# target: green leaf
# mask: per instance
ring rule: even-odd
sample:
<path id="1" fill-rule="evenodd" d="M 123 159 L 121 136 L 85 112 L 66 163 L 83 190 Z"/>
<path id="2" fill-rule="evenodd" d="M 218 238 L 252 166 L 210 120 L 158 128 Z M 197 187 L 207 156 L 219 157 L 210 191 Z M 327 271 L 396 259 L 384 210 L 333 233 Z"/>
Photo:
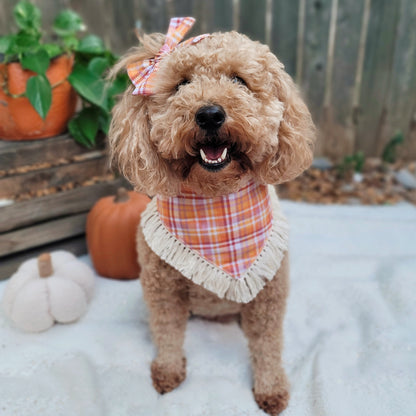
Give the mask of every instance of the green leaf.
<path id="1" fill-rule="evenodd" d="M 9 49 L 11 44 L 13 40 L 13 35 L 8 35 L 0 37 L 0 53 L 4 54 L 7 53 L 8 49 Z"/>
<path id="2" fill-rule="evenodd" d="M 42 44 L 42 49 L 44 49 L 47 53 L 49 57 L 49 58 L 53 58 L 63 53 L 63 51 L 61 47 L 55 44 L 44 44 L 43 46 Z"/>
<path id="3" fill-rule="evenodd" d="M 71 120 L 68 124 L 68 128 L 71 134 L 77 142 L 89 148 L 93 147 L 95 143 L 95 137 L 98 130 L 98 113 L 97 109 L 91 108 L 85 108 Z M 97 130 L 94 129 L 97 125 Z M 95 130 L 95 134 L 93 135 L 94 130 Z"/>
<path id="4" fill-rule="evenodd" d="M 28 69 L 35 72 L 39 74 L 45 74 L 48 68 L 50 63 L 50 59 L 48 53 L 43 49 L 39 49 L 36 53 L 32 53 L 28 52 L 23 54 L 21 60 L 21 64 L 24 69 Z"/>
<path id="5" fill-rule="evenodd" d="M 117 98 L 118 95 L 123 93 L 126 89 L 128 84 L 128 78 L 126 74 L 120 74 L 114 79 L 108 87 L 107 93 L 108 99 L 108 108 L 112 109 L 112 108 L 116 102 Z"/>
<path id="6" fill-rule="evenodd" d="M 90 54 L 100 54 L 105 52 L 105 47 L 103 41 L 98 36 L 94 35 L 87 35 L 80 41 L 78 46 L 76 50 L 78 52 Z"/>
<path id="7" fill-rule="evenodd" d="M 129 80 L 128 76 L 125 74 L 120 74 L 115 78 L 110 87 L 109 92 L 112 96 L 114 95 L 118 95 L 124 92 L 127 88 Z"/>
<path id="8" fill-rule="evenodd" d="M 94 104 L 101 108 L 105 111 L 109 111 L 106 100 L 105 89 L 105 85 L 103 80 L 87 68 L 79 64 L 76 64 L 73 69 L 68 79 L 71 84 L 81 97 L 93 104 Z"/>
<path id="9" fill-rule="evenodd" d="M 387 163 L 393 163 L 396 161 L 396 157 L 397 147 L 403 143 L 404 141 L 404 136 L 402 132 L 398 130 L 395 134 L 387 144 L 383 150 L 382 155 L 382 160 Z"/>
<path id="10" fill-rule="evenodd" d="M 54 21 L 53 25 L 53 29 L 58 35 L 63 37 L 70 35 L 75 35 L 76 32 L 81 31 L 85 31 L 86 27 L 81 18 L 77 13 L 71 10 L 64 10 L 58 14 Z"/>
<path id="11" fill-rule="evenodd" d="M 32 105 L 40 116 L 45 119 L 51 105 L 52 97 L 51 85 L 45 75 L 38 75 L 30 78 L 27 82 L 26 91 L 26 95 Z"/>
<path id="12" fill-rule="evenodd" d="M 20 1 L 14 8 L 13 12 L 16 23 L 19 28 L 25 31 L 36 32 L 40 32 L 41 20 L 41 14 L 40 9 L 31 3 L 27 1 Z"/>
<path id="13" fill-rule="evenodd" d="M 110 127 L 111 117 L 110 113 L 101 111 L 100 113 L 99 120 L 99 126 L 102 131 L 107 135 L 108 135 L 109 129 Z"/>
<path id="14" fill-rule="evenodd" d="M 80 128 L 76 117 L 75 117 L 69 121 L 68 126 L 68 130 L 75 140 L 77 142 L 89 148 L 92 147 L 88 140 L 89 139 L 85 137 Z"/>
<path id="15" fill-rule="evenodd" d="M 72 51 L 77 49 L 79 42 L 78 38 L 74 35 L 70 35 L 63 37 L 62 40 L 65 47 L 67 49 Z"/>
<path id="16" fill-rule="evenodd" d="M 77 119 L 77 123 L 83 134 L 89 141 L 90 143 L 94 144 L 96 135 L 98 131 L 99 125 L 99 116 L 100 112 L 98 108 L 92 107 L 86 107 L 78 114 Z"/>
<path id="17" fill-rule="evenodd" d="M 6 54 L 15 54 L 20 55 L 25 52 L 32 51 L 36 51 L 39 46 L 39 39 L 40 35 L 35 35 L 21 31 L 13 37 Z"/>
<path id="18" fill-rule="evenodd" d="M 91 72 L 100 77 L 103 75 L 104 71 L 108 69 L 110 65 L 107 59 L 102 57 L 95 57 L 88 63 L 88 68 Z"/>

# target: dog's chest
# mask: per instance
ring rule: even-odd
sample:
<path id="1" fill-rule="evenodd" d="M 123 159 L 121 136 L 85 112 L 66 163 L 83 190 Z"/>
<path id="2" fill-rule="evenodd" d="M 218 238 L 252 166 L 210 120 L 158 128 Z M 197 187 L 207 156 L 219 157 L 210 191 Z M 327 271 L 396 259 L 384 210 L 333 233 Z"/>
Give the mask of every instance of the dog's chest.
<path id="1" fill-rule="evenodd" d="M 189 282 L 189 307 L 192 314 L 210 318 L 227 315 L 231 315 L 239 313 L 241 309 L 241 304 L 224 299 L 219 298 L 217 295 L 205 289 L 199 285 Z"/>

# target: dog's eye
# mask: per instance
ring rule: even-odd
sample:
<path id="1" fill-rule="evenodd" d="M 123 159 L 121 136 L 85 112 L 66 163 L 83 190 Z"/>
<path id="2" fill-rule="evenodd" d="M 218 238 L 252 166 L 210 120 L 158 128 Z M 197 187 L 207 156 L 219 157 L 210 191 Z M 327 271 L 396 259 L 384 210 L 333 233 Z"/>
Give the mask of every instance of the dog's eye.
<path id="1" fill-rule="evenodd" d="M 247 86 L 246 82 L 241 77 L 234 75 L 233 77 L 232 75 L 232 79 L 231 77 L 233 83 L 240 84 L 244 86 Z"/>
<path id="2" fill-rule="evenodd" d="M 177 92 L 181 86 L 185 85 L 190 83 L 190 80 L 186 79 L 184 79 L 176 85 L 176 87 L 175 88 Z"/>

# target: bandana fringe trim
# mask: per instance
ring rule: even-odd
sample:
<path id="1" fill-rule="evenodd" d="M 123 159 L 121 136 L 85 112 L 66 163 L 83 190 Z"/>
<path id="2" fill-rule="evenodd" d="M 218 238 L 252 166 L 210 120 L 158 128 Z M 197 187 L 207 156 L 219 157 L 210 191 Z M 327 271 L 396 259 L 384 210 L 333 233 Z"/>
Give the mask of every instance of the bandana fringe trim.
<path id="1" fill-rule="evenodd" d="M 223 298 L 239 303 L 248 303 L 261 291 L 267 282 L 272 280 L 280 266 L 288 246 L 288 226 L 286 218 L 282 214 L 277 196 L 273 187 L 269 186 L 273 215 L 273 223 L 267 240 L 262 250 L 257 258 L 241 278 L 234 278 L 201 256 L 195 251 L 191 249 L 169 232 L 161 220 L 158 213 L 155 198 L 150 203 L 142 214 L 141 223 L 146 243 L 160 258 L 193 282 Z"/>

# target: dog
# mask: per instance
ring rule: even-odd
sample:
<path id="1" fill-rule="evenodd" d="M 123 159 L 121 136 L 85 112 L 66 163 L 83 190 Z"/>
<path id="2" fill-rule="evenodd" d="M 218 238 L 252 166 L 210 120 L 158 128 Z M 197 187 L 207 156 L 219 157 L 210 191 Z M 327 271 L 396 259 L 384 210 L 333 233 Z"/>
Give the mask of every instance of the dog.
<path id="1" fill-rule="evenodd" d="M 312 162 L 315 127 L 299 91 L 281 63 L 268 47 L 234 31 L 201 36 L 180 42 L 193 23 L 193 18 L 173 18 L 167 35 L 158 34 L 144 35 L 141 46 L 130 50 L 114 67 L 113 74 L 126 69 L 132 82 L 115 107 L 109 133 L 110 159 L 136 189 L 154 197 L 142 217 L 137 234 L 137 252 L 142 269 L 140 277 L 145 301 L 149 310 L 149 325 L 158 354 L 150 367 L 154 387 L 161 395 L 176 388 L 186 378 L 186 361 L 183 350 L 184 336 L 188 318 L 191 314 L 211 318 L 239 314 L 241 326 L 248 340 L 252 363 L 255 401 L 269 414 L 278 414 L 288 405 L 289 383 L 282 365 L 282 327 L 289 286 L 289 271 L 286 222 L 272 186 L 290 180 L 301 174 Z"/>

